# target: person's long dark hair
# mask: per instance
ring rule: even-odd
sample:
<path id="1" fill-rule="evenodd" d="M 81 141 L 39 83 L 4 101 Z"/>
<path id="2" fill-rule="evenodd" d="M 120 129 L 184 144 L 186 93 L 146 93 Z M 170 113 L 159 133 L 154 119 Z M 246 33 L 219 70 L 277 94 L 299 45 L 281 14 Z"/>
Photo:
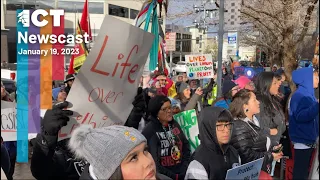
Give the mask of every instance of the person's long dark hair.
<path id="1" fill-rule="evenodd" d="M 276 108 L 276 110 L 281 111 L 282 111 L 281 106 L 279 102 L 276 97 L 270 94 L 270 88 L 272 85 L 273 79 L 277 76 L 272 72 L 263 72 L 259 74 L 255 80 L 256 93 L 257 99 L 265 105 L 264 109 L 262 110 L 265 111 L 269 116 L 273 117 L 275 114 L 273 110 Z"/>

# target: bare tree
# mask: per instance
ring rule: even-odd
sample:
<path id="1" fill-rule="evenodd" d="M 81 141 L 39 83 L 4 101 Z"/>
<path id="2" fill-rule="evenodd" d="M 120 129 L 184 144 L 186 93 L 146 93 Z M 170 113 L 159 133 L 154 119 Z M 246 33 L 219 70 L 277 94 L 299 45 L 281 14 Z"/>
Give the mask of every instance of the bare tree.
<path id="1" fill-rule="evenodd" d="M 283 67 L 284 65 L 286 75 L 290 83 L 292 89 L 296 88 L 292 85 L 291 77 L 291 73 L 297 67 L 296 54 L 298 45 L 303 41 L 310 30 L 314 28 L 312 22 L 316 22 L 316 17 L 315 8 L 319 0 L 242 0 L 242 6 L 241 10 L 242 20 L 251 26 L 251 31 L 255 32 L 259 32 L 259 34 L 254 34 L 243 38 L 243 43 L 247 43 L 251 45 L 255 42 L 257 46 L 261 47 L 266 50 L 269 56 L 272 54 L 276 55 L 276 59 L 271 60 L 273 64 L 277 62 L 283 62 Z"/>
<path id="2" fill-rule="evenodd" d="M 213 59 L 216 60 L 218 59 L 218 43 L 216 39 L 208 39 L 207 41 L 207 45 L 204 52 L 206 54 L 211 54 Z"/>

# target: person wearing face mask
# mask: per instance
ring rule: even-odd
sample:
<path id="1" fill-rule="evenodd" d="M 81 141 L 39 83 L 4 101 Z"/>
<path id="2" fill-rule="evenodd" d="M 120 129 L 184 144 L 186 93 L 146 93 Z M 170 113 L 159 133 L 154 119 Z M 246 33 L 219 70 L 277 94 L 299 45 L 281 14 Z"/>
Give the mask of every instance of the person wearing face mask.
<path id="1" fill-rule="evenodd" d="M 292 72 L 292 76 L 293 82 L 297 85 L 297 89 L 292 95 L 290 100 L 289 109 L 289 135 L 292 142 L 294 146 L 294 158 L 293 179 L 295 180 L 308 178 L 308 171 L 311 159 L 312 154 L 316 146 L 316 141 L 319 136 L 319 100 L 317 100 L 314 94 L 314 88 L 317 88 L 319 83 L 319 76 L 318 71 L 315 71 L 311 68 L 301 68 Z"/>
<path id="2" fill-rule="evenodd" d="M 136 129 L 128 127 L 115 125 L 111 126 L 93 129 L 91 125 L 81 125 L 79 128 L 75 129 L 71 136 L 69 143 L 69 147 L 78 159 L 84 159 L 89 163 L 85 166 L 81 175 L 80 180 L 107 179 L 113 180 L 150 179 L 156 180 L 169 179 L 165 175 L 157 174 L 156 165 L 151 155 L 148 151 L 147 142 L 144 136 Z"/>
<path id="3" fill-rule="evenodd" d="M 173 119 L 171 103 L 169 98 L 165 96 L 160 96 L 158 95 L 151 99 L 148 106 L 148 109 L 151 115 L 150 118 L 150 122 L 147 124 L 142 133 L 146 137 L 148 144 L 149 150 L 156 164 L 158 172 L 167 176 L 175 180 L 183 180 L 188 166 L 190 155 L 190 148 L 189 143 L 186 137 L 180 127 L 178 123 Z"/>
<path id="4" fill-rule="evenodd" d="M 281 151 L 281 145 L 276 146 L 272 146 L 270 138 L 263 131 L 260 127 L 261 127 L 259 120 L 254 116 L 260 112 L 260 104 L 256 97 L 254 93 L 248 90 L 244 89 L 238 92 L 233 98 L 233 100 L 230 106 L 230 111 L 232 115 L 235 120 L 230 143 L 238 152 L 241 158 L 241 163 L 244 164 L 264 157 L 264 162 L 262 168 L 262 170 L 270 174 L 272 170 L 272 162 L 280 159 L 283 155 Z"/>
<path id="5" fill-rule="evenodd" d="M 200 114 L 199 125 L 199 136 L 201 140 L 200 146 L 195 150 L 194 157 L 189 166 L 186 175 L 186 179 L 225 179 L 227 171 L 232 168 L 236 166 L 240 165 L 238 151 L 228 144 L 231 138 L 231 136 L 233 119 L 232 116 L 228 110 L 218 107 L 207 107 L 202 110 Z"/>

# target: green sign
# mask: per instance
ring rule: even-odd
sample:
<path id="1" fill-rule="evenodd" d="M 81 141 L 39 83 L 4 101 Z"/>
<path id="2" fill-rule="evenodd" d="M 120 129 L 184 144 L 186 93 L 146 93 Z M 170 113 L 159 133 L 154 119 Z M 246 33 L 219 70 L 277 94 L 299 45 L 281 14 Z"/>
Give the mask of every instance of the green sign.
<path id="1" fill-rule="evenodd" d="M 198 137 L 199 133 L 199 131 L 197 117 L 196 111 L 193 109 L 194 110 L 190 110 L 182 112 L 178 114 L 174 115 L 174 120 L 178 122 L 181 128 L 188 140 L 190 145 L 191 150 L 192 154 L 199 145 L 200 145 L 200 141 Z"/>

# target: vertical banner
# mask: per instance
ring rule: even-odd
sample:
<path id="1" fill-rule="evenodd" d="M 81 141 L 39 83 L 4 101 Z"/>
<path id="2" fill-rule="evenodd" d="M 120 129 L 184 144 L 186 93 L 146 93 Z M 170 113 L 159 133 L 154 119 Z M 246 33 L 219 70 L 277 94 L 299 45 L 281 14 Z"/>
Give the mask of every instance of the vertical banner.
<path id="1" fill-rule="evenodd" d="M 45 54 L 41 54 L 40 61 L 40 75 L 41 73 L 40 80 L 40 108 L 43 109 L 51 109 L 52 107 L 52 55 L 55 53 L 49 53 Z M 49 23 L 45 26 L 40 28 L 40 31 L 41 35 L 48 35 L 52 34 L 52 16 L 44 16 L 46 17 L 41 16 L 41 20 L 45 20 Z M 53 51 L 52 44 L 50 43 L 41 43 L 40 48 L 42 50 L 49 52 L 49 51 Z"/>
<path id="2" fill-rule="evenodd" d="M 18 83 L 17 90 L 17 114 L 19 114 L 17 121 L 18 121 L 17 128 L 17 137 L 20 141 L 17 141 L 17 162 L 28 162 L 28 126 L 21 126 L 24 124 L 28 124 L 28 105 L 29 99 L 28 95 L 29 90 L 28 77 L 28 55 L 20 53 L 21 52 L 28 49 L 28 43 L 19 40 L 18 38 L 17 43 L 17 85 Z M 25 27 L 26 20 L 30 19 L 30 12 L 19 9 L 17 12 L 17 33 L 22 33 L 23 34 L 28 32 L 28 27 Z"/>
<path id="3" fill-rule="evenodd" d="M 52 45 L 52 80 L 64 80 L 64 54 L 67 52 L 63 52 L 68 50 L 64 49 L 64 44 L 58 42 Z M 60 26 L 52 26 L 52 34 L 59 36 L 60 34 L 64 34 L 64 15 L 63 15 L 61 16 L 60 17 Z M 69 54 L 71 53 L 66 53 Z M 53 52 L 54 51 L 56 52 Z"/>
<path id="4" fill-rule="evenodd" d="M 36 133 L 40 132 L 40 106 L 39 108 L 40 100 L 39 96 L 40 94 L 40 54 L 28 54 L 28 85 L 29 89 L 28 96 L 29 101 L 28 106 L 28 133 Z M 28 33 L 31 34 L 40 35 L 40 28 L 35 26 L 33 23 L 30 23 L 30 28 L 29 26 Z M 40 45 L 39 42 L 35 42 L 37 43 L 29 43 L 28 46 L 28 50 L 36 51 L 40 49 Z M 29 12 L 33 13 L 33 10 Z M 38 18 L 40 20 L 39 15 Z"/>
<path id="5" fill-rule="evenodd" d="M 191 110 L 185 111 L 178 114 L 174 115 L 174 119 L 178 122 L 181 128 L 189 142 L 191 151 L 192 154 L 199 145 L 200 145 L 200 141 L 198 136 L 199 134 L 198 122 L 197 117 L 196 111 L 193 109 Z"/>

